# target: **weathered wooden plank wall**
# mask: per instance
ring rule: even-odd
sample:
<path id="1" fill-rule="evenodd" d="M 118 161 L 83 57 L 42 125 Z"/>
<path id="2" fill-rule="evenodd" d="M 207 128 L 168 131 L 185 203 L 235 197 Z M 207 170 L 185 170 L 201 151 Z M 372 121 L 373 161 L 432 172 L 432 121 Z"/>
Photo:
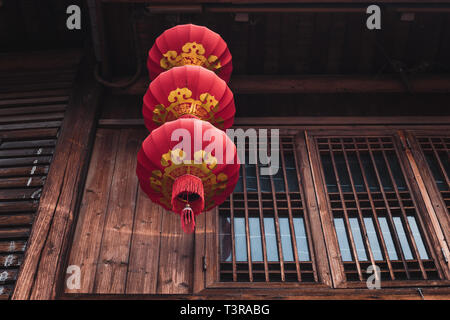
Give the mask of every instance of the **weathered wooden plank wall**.
<path id="1" fill-rule="evenodd" d="M 128 269 L 126 293 L 132 294 L 142 292 L 156 292 L 157 288 L 157 282 L 155 276 L 158 274 L 161 237 L 161 227 L 165 210 L 151 201 L 146 194 L 139 189 L 135 216 L 134 221 L 132 240 L 130 251 L 130 259 Z"/>
<path id="2" fill-rule="evenodd" d="M 179 216 L 169 212 L 152 203 L 144 193 L 140 190 L 135 172 L 137 155 L 141 143 L 148 134 L 145 129 L 100 129 L 97 133 L 79 214 L 79 218 L 69 259 L 68 264 L 80 266 L 81 276 L 80 290 L 64 288 L 66 293 L 113 294 L 190 294 L 193 289 L 194 252 L 194 235 L 185 234 L 180 227 Z"/>
<path id="3" fill-rule="evenodd" d="M 137 186 L 138 180 L 135 173 L 136 161 L 136 155 L 139 149 L 141 140 L 139 136 L 139 132 L 127 130 L 121 130 L 118 145 L 112 181 L 107 206 L 104 228 L 102 234 L 102 243 L 98 259 L 101 263 L 97 265 L 96 275 L 96 279 L 94 283 L 94 290 L 100 293 L 104 292 L 117 293 L 124 292 L 133 223 L 136 204 Z"/>
<path id="4" fill-rule="evenodd" d="M 86 168 L 85 163 L 90 156 L 91 142 L 93 142 L 98 103 L 101 92 L 100 87 L 93 78 L 91 56 L 86 55 L 77 71 L 74 85 L 71 91 L 65 116 L 46 183 L 44 187 L 24 259 L 13 294 L 11 299 L 54 299 L 57 295 L 61 276 L 65 271 L 63 267 L 73 230 L 76 209 L 78 205 L 79 191 L 84 182 Z"/>
<path id="5" fill-rule="evenodd" d="M 9 66 L 1 64 L 0 87 L 0 299 L 8 299 L 12 293 L 24 255 L 36 211 L 52 160 L 60 129 L 65 113 L 76 69 L 74 68 L 80 55 L 71 53 L 65 63 L 52 70 L 38 69 L 27 71 L 21 71 L 11 70 Z M 13 65 L 17 57 L 11 55 Z"/>

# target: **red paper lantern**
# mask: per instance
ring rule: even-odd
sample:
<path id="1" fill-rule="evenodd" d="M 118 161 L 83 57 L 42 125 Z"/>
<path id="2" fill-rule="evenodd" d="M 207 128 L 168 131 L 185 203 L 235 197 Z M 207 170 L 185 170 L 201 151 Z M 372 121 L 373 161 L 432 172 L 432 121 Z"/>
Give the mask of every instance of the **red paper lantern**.
<path id="1" fill-rule="evenodd" d="M 211 123 L 220 129 L 224 130 L 232 126 L 234 119 L 235 111 L 235 107 L 233 94 L 224 81 L 211 71 L 198 66 L 184 66 L 175 68 L 160 74 L 155 80 L 151 82 L 143 99 L 143 114 L 146 127 L 151 131 L 165 122 L 176 120 L 181 116 L 187 114 L 194 115 L 200 119 Z"/>
<path id="2" fill-rule="evenodd" d="M 216 33 L 205 27 L 190 24 L 179 25 L 167 30 L 157 38 L 148 55 L 147 66 L 151 80 L 155 79 L 159 74 L 174 67 L 188 65 L 197 65 L 206 68 L 215 72 L 224 80 L 228 82 L 230 78 L 232 70 L 232 57 L 225 41 Z"/>
<path id="3" fill-rule="evenodd" d="M 182 226 L 185 232 L 192 232 L 195 225 L 195 216 L 222 203 L 234 189 L 239 177 L 239 164 L 235 145 L 226 134 L 209 123 L 198 119 L 192 116 L 184 116 L 177 120 L 169 122 L 152 131 L 143 143 L 138 155 L 137 173 L 141 187 L 151 200 L 176 213 L 180 214 Z"/>

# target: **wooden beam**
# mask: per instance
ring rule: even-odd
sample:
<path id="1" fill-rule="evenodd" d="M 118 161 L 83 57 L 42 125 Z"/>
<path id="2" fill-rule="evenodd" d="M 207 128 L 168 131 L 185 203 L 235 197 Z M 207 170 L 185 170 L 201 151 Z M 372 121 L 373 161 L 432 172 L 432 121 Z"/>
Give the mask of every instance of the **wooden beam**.
<path id="1" fill-rule="evenodd" d="M 435 300 L 439 299 L 446 300 L 450 299 L 450 288 L 446 287 L 429 287 L 422 287 L 420 292 L 417 288 L 399 288 L 395 289 L 385 288 L 379 290 L 359 289 L 347 289 L 315 288 L 295 290 L 277 289 L 264 290 L 247 288 L 243 289 L 205 289 L 201 293 L 194 295 L 172 295 L 169 299 L 178 300 L 201 300 L 205 299 L 220 300 L 262 299 L 289 300 L 337 300 L 341 299 L 368 300 L 379 300 L 383 299 L 396 300 Z M 167 295 L 135 295 L 131 294 L 127 295 L 106 295 L 66 294 L 61 299 L 89 299 L 93 300 L 110 299 L 126 299 L 135 300 L 139 299 L 158 300 L 167 300 Z"/>
<path id="2" fill-rule="evenodd" d="M 270 94 L 279 93 L 283 94 L 302 93 L 397 93 L 406 92 L 405 87 L 397 76 L 381 76 L 376 78 L 367 75 L 363 76 L 351 76 L 335 75 L 319 76 L 315 75 L 293 76 L 245 75 L 246 76 L 238 75 L 232 77 L 230 84 L 230 88 L 234 94 L 252 94 L 263 93 Z M 414 93 L 443 93 L 450 92 L 450 76 L 446 75 L 429 75 L 425 76 L 415 76 L 408 79 Z M 133 85 L 125 89 L 113 89 L 111 93 L 118 94 L 144 95 L 150 82 L 147 77 L 142 77 Z M 126 81 L 123 77 L 114 81 Z"/>
<path id="3" fill-rule="evenodd" d="M 85 58 L 80 68 L 75 81 L 75 86 L 71 96 L 46 183 L 43 190 L 35 221 L 31 233 L 23 264 L 20 271 L 12 299 L 56 299 L 59 289 L 59 279 L 66 273 L 63 269 L 75 222 L 75 214 L 77 210 L 78 199 L 84 178 L 94 133 L 101 89 L 93 77 L 92 70 L 92 62 Z"/>
<path id="4" fill-rule="evenodd" d="M 279 6 L 280 4 L 289 5 L 317 5 L 318 1 L 316 0 L 283 0 L 279 1 L 271 0 L 221 0 L 216 1 L 222 5 L 257 5 L 255 4 L 266 6 L 271 5 L 275 5 Z M 321 0 L 320 4 L 373 4 L 373 1 L 369 0 Z M 393 2 L 397 3 L 418 4 L 424 4 L 424 0 L 379 0 L 375 2 L 381 4 L 381 3 L 392 4 Z M 148 0 L 100 0 L 101 2 L 108 3 L 148 3 Z M 150 2 L 153 4 L 167 4 L 178 5 L 183 2 L 179 0 L 158 0 Z M 201 0 L 191 0 L 183 3 L 183 7 L 187 4 L 207 4 L 213 1 Z M 427 4 L 441 4 L 450 3 L 450 0 L 427 0 Z"/>
<path id="5" fill-rule="evenodd" d="M 374 2 L 370 0 L 323 0 L 319 2 L 312 0 L 286 0 L 282 1 L 256 0 L 220 1 L 213 3 L 203 0 L 192 0 L 187 3 L 180 4 L 180 0 L 159 0 L 157 1 L 152 1 L 151 5 L 147 6 L 147 10 L 153 14 L 172 14 L 177 13 L 182 14 L 214 12 L 215 13 L 304 13 L 308 12 L 313 13 L 323 13 L 328 12 L 332 13 L 341 12 L 366 14 L 367 7 Z M 392 9 L 398 12 L 435 13 L 450 12 L 450 0 L 428 0 L 426 4 L 420 0 L 397 0 L 394 2 L 391 0 L 378 0 L 377 4 L 383 4 L 384 8 L 390 10 Z M 96 0 L 105 3 L 147 3 L 147 0 Z"/>
<path id="6" fill-rule="evenodd" d="M 268 126 L 285 127 L 296 126 L 312 126 L 316 125 L 321 126 L 327 125 L 348 126 L 355 126 L 356 124 L 360 126 L 367 125 L 381 125 L 385 126 L 390 125 L 444 125 L 448 126 L 450 123 L 450 117 L 446 116 L 439 117 L 427 116 L 397 117 L 353 117 L 350 116 L 346 117 L 260 117 L 244 118 L 236 117 L 234 123 L 234 127 L 250 125 L 263 127 Z M 99 126 L 104 127 L 117 127 L 140 126 L 144 126 L 144 118 L 137 119 L 99 119 Z"/>
<path id="7" fill-rule="evenodd" d="M 79 49 L 71 49 L 69 50 L 59 50 L 28 52 L 10 52 L 0 53 L 0 66 L 1 74 L 6 75 L 6 71 L 22 72 L 26 72 L 28 73 L 45 69 L 53 70 L 58 69 L 63 69 L 68 70 L 72 69 L 79 64 L 81 53 Z"/>
<path id="8" fill-rule="evenodd" d="M 264 7 L 238 7 L 234 6 L 228 7 L 214 7 L 205 6 L 203 12 L 226 13 L 357 13 L 366 14 L 368 4 L 361 3 L 356 6 L 338 6 L 338 4 L 322 6 L 296 6 L 272 7 L 268 6 Z M 395 11 L 399 12 L 428 13 L 436 13 L 449 12 L 450 8 L 447 6 L 437 6 L 431 7 L 417 6 L 403 7 L 392 6 L 391 4 L 387 4 L 388 8 L 393 7 Z M 155 13 L 169 13 L 174 11 L 176 6 L 172 6 L 172 11 L 167 4 L 164 11 L 160 8 L 156 9 L 158 5 L 154 5 L 150 12 Z M 183 13 L 182 11 L 178 13 Z"/>

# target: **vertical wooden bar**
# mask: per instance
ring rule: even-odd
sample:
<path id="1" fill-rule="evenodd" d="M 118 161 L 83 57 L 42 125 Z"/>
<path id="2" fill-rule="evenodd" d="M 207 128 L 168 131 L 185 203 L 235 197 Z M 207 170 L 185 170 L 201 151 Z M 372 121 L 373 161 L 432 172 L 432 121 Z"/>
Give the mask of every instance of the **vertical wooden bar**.
<path id="1" fill-rule="evenodd" d="M 219 212 L 219 208 L 215 208 L 205 213 L 205 229 L 205 235 L 204 239 L 205 243 L 205 255 L 202 268 L 206 268 L 205 273 L 205 286 L 207 287 L 212 284 L 217 282 L 219 278 L 219 271 L 220 257 L 218 253 L 219 237 L 219 232 L 216 232 L 218 224 Z M 194 287 L 195 290 L 195 284 Z"/>
<path id="2" fill-rule="evenodd" d="M 207 240 L 215 244 L 218 243 L 213 239 L 214 233 L 214 229 L 210 231 L 206 229 L 206 215 L 215 215 L 216 211 L 214 209 L 208 212 L 203 212 L 195 218 L 194 245 L 194 261 L 192 282 L 193 292 L 194 294 L 199 292 L 205 288 L 206 282 L 206 276 L 205 272 L 207 267 L 214 268 L 218 269 L 219 265 L 216 263 L 212 263 L 206 259 L 206 246 Z M 216 244 L 216 249 L 219 247 Z"/>
<path id="3" fill-rule="evenodd" d="M 288 207 L 289 221 L 290 231 L 294 257 L 295 262 L 296 266 L 297 278 L 300 283 L 302 281 L 301 276 L 299 260 L 296 240 L 294 228 L 294 224 L 293 219 L 291 202 L 288 184 L 287 179 L 284 154 L 283 141 L 280 142 L 280 147 L 281 165 L 283 172 L 284 183 L 285 187 L 287 203 Z M 300 191 L 300 184 L 299 186 L 299 193 Z"/>
<path id="4" fill-rule="evenodd" d="M 385 205 L 388 215 L 390 226 L 391 234 L 393 234 L 394 241 L 396 246 L 397 252 L 400 256 L 408 279 L 410 279 L 410 276 L 408 266 L 406 262 L 400 242 L 398 234 L 396 230 L 395 224 L 393 220 L 393 216 L 388 202 L 377 166 L 374 157 L 373 152 L 370 146 L 370 143 L 366 137 L 365 142 L 367 146 L 372 164 L 377 180 Z M 401 201 L 401 199 L 398 200 Z"/>
<path id="5" fill-rule="evenodd" d="M 249 274 L 249 282 L 253 282 L 252 262 L 251 255 L 250 234 L 249 229 L 248 208 L 247 186 L 246 183 L 246 176 L 245 163 L 242 167 L 243 171 L 243 178 L 244 198 L 245 220 L 246 235 L 247 251 L 247 258 Z"/>
<path id="6" fill-rule="evenodd" d="M 358 256 L 349 220 L 348 215 L 347 209 L 344 196 L 340 182 L 339 171 L 338 173 L 337 167 L 335 161 L 334 153 L 330 142 L 330 138 L 326 138 L 328 139 L 328 144 L 329 152 L 331 157 L 333 170 L 335 174 L 337 187 L 339 192 L 344 213 L 344 218 L 346 223 L 348 235 L 350 242 L 359 277 L 362 282 L 363 278 Z"/>
<path id="7" fill-rule="evenodd" d="M 264 223 L 264 218 L 262 202 L 261 187 L 260 183 L 259 168 L 258 163 L 257 161 L 255 165 L 256 169 L 257 186 L 258 196 L 259 216 L 260 224 L 261 236 L 263 255 L 264 270 L 265 276 L 265 282 L 269 282 L 268 262 L 267 261 L 266 241 Z"/>
<path id="8" fill-rule="evenodd" d="M 232 253 L 232 265 L 233 281 L 235 282 L 237 281 L 236 264 L 236 252 L 235 243 L 234 222 L 234 205 L 233 192 L 230 196 L 230 219 L 231 231 Z M 245 177 L 242 178 L 245 179 Z"/>
<path id="9" fill-rule="evenodd" d="M 276 232 L 277 243 L 278 249 L 281 275 L 281 281 L 285 281 L 284 265 L 283 254 L 282 249 L 280 232 L 278 214 L 277 201 L 273 179 L 271 174 L 270 177 L 272 194 L 274 205 L 274 217 Z"/>
<path id="10" fill-rule="evenodd" d="M 315 233 L 319 233 L 321 240 L 322 238 L 321 225 L 317 225 L 315 229 L 319 229 L 320 232 L 316 231 L 313 235 L 312 226 L 309 220 L 313 218 L 310 216 L 308 210 L 314 210 L 318 218 L 317 206 L 315 197 L 310 197 L 309 202 L 303 186 L 301 177 L 303 177 L 303 181 L 308 184 L 306 188 L 314 192 L 314 188 L 312 184 L 312 180 L 311 171 L 306 168 L 309 164 L 306 158 L 307 154 L 306 146 L 302 136 L 300 135 L 295 137 L 295 142 L 293 145 L 294 150 L 293 153 L 297 179 L 298 183 L 303 215 L 307 237 L 308 249 L 310 254 L 310 258 L 312 262 L 313 273 L 315 282 L 319 281 L 317 270 L 316 263 L 324 263 L 321 261 L 316 261 L 316 256 L 314 248 L 312 245 L 313 240 L 318 247 L 325 244 L 314 241 Z M 303 175 L 299 173 L 303 171 Z M 324 280 L 328 282 L 328 279 Z"/>
<path id="11" fill-rule="evenodd" d="M 327 198 L 327 190 L 324 182 L 323 167 L 318 148 L 314 137 L 310 136 L 307 131 L 304 130 L 306 150 L 307 150 L 311 165 L 311 173 L 313 182 L 311 186 L 315 191 L 317 199 L 318 210 L 320 215 L 320 223 L 316 221 L 316 230 L 319 226 L 323 231 L 325 242 L 324 248 L 328 253 L 330 269 L 331 269 L 332 285 L 339 288 L 346 287 L 346 280 L 343 265 L 333 221 L 331 205 Z M 322 270 L 324 270 L 324 266 L 322 264 Z M 305 194 L 308 192 L 305 189 Z"/>

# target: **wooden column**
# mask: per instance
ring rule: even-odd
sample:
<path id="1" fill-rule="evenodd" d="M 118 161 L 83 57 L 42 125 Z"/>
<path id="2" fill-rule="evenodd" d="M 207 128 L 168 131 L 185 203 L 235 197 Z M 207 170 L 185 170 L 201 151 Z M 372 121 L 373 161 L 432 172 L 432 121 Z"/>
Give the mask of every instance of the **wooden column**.
<path id="1" fill-rule="evenodd" d="M 67 253 L 70 246 L 70 241 L 75 224 L 79 196 L 83 186 L 85 173 L 95 132 L 99 99 L 101 92 L 101 87 L 96 82 L 93 76 L 92 62 L 86 56 L 82 61 L 76 78 L 52 163 L 42 195 L 25 256 L 16 284 L 12 299 L 55 299 L 62 287 L 60 281 L 65 273 L 64 266 Z"/>

